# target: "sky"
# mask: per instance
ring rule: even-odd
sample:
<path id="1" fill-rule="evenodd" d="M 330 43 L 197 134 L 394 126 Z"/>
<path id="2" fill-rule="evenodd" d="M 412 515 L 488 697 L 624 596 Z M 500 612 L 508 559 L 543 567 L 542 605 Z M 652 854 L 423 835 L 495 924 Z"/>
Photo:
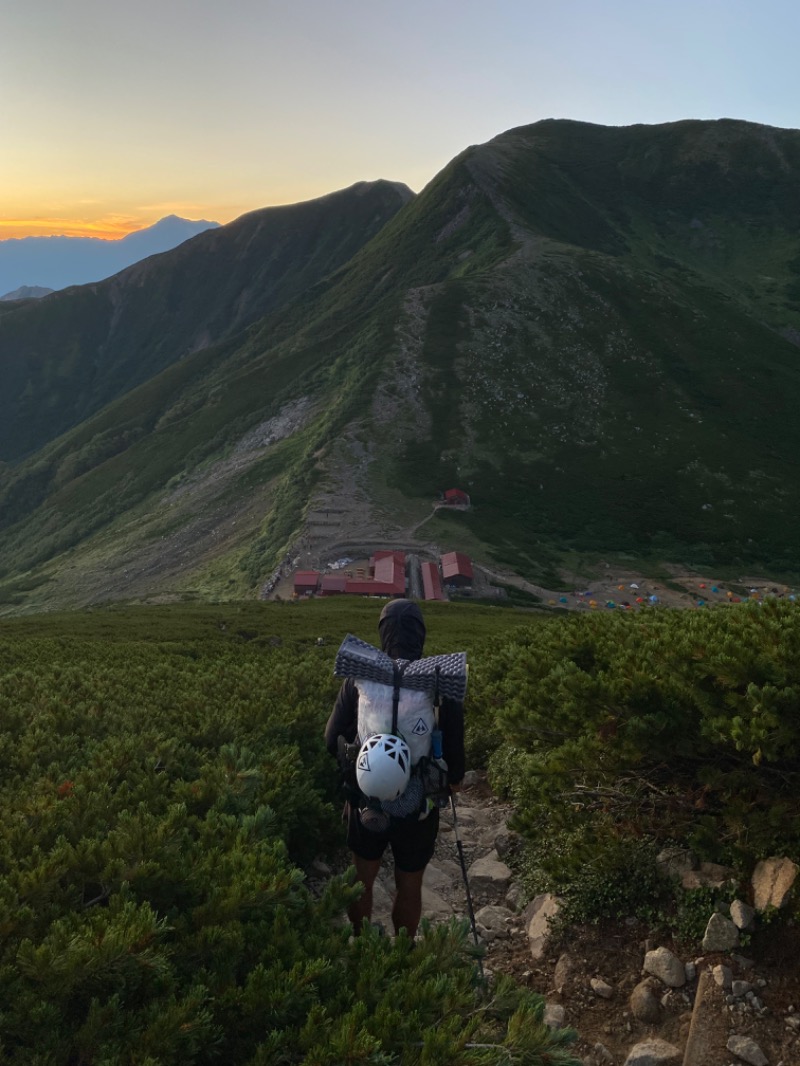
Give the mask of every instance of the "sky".
<path id="1" fill-rule="evenodd" d="M 0 238 L 61 234 L 118 238 L 170 214 L 225 223 L 250 210 L 313 198 L 360 181 L 387 178 L 420 190 L 459 152 L 514 127 L 546 118 L 568 118 L 610 125 L 727 117 L 792 128 L 800 127 L 800 4 L 793 0 L 290 0 L 0 0 Z"/>

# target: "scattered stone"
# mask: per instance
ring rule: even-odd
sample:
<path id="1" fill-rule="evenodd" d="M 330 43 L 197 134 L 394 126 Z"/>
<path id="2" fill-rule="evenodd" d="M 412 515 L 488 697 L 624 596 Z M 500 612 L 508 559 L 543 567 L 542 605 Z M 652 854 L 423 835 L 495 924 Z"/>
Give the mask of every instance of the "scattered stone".
<path id="1" fill-rule="evenodd" d="M 687 983 L 691 983 L 696 979 L 697 969 L 695 962 L 689 961 L 684 964 L 684 971 Z"/>
<path id="2" fill-rule="evenodd" d="M 495 896 L 504 895 L 510 884 L 512 873 L 509 867 L 498 859 L 497 852 L 493 851 L 487 855 L 473 862 L 468 871 L 468 878 L 471 889 L 476 893 L 485 893 Z"/>
<path id="3" fill-rule="evenodd" d="M 722 888 L 730 881 L 735 879 L 735 871 L 728 867 L 713 863 L 703 862 L 695 869 L 686 871 L 681 879 L 682 887 L 687 890 L 699 888 Z"/>
<path id="4" fill-rule="evenodd" d="M 422 901 L 423 911 L 424 915 L 434 921 L 446 920 L 452 917 L 454 912 L 452 906 L 437 892 L 430 889 L 423 882 L 422 891 Z"/>
<path id="5" fill-rule="evenodd" d="M 512 912 L 503 906 L 489 905 L 480 909 L 475 915 L 475 921 L 480 930 L 492 932 L 495 938 L 505 939 L 510 936 L 509 919 L 513 918 Z"/>
<path id="6" fill-rule="evenodd" d="M 670 987 L 676 988 L 684 985 L 686 981 L 684 966 L 680 959 L 665 947 L 660 947 L 646 954 L 643 967 L 646 972 L 656 977 Z"/>
<path id="7" fill-rule="evenodd" d="M 747 993 L 752 992 L 752 985 L 748 982 L 740 980 L 733 980 L 731 986 L 731 992 L 736 997 L 742 997 L 747 995 Z"/>
<path id="8" fill-rule="evenodd" d="M 316 857 L 311 863 L 308 869 L 308 872 L 311 877 L 320 878 L 330 878 L 332 875 L 332 870 L 330 866 L 322 860 Z"/>
<path id="9" fill-rule="evenodd" d="M 472 788 L 480 782 L 480 775 L 477 771 L 471 770 L 465 773 L 461 783 L 464 788 Z"/>
<path id="10" fill-rule="evenodd" d="M 709 952 L 728 951 L 737 946 L 739 942 L 739 931 L 732 921 L 718 913 L 711 916 L 706 929 L 702 944 L 703 950 Z"/>
<path id="11" fill-rule="evenodd" d="M 656 858 L 657 869 L 662 877 L 681 880 L 686 873 L 695 869 L 697 865 L 697 860 L 688 849 L 675 847 L 662 850 Z"/>
<path id="12" fill-rule="evenodd" d="M 675 1046 L 663 1040 L 657 1038 L 642 1042 L 634 1046 L 625 1061 L 625 1066 L 678 1066 L 682 1059 L 682 1052 Z"/>
<path id="13" fill-rule="evenodd" d="M 532 958 L 536 960 L 541 959 L 544 953 L 546 941 L 550 931 L 550 920 L 557 916 L 562 904 L 560 899 L 552 894 L 546 893 L 535 897 L 525 912 L 528 940 Z"/>
<path id="14" fill-rule="evenodd" d="M 515 912 L 520 910 L 524 900 L 524 892 L 522 888 L 519 884 L 512 884 L 507 893 L 505 899 L 505 905 Z"/>
<path id="15" fill-rule="evenodd" d="M 517 837 L 514 833 L 506 828 L 502 828 L 493 835 L 493 842 L 494 848 L 500 859 L 504 859 L 511 851 L 516 841 Z"/>
<path id="16" fill-rule="evenodd" d="M 575 960 L 570 954 L 565 952 L 560 955 L 556 964 L 554 974 L 554 987 L 557 991 L 561 992 L 574 971 L 575 965 Z"/>
<path id="17" fill-rule="evenodd" d="M 729 1051 L 751 1066 L 768 1066 L 768 1060 L 759 1046 L 752 1038 L 741 1036 L 733 1035 L 728 1039 L 726 1047 Z"/>
<path id="18" fill-rule="evenodd" d="M 662 1008 L 649 981 L 644 979 L 633 990 L 629 1000 L 632 1013 L 638 1021 L 651 1025 L 657 1024 L 661 1021 L 663 1014 Z"/>
<path id="19" fill-rule="evenodd" d="M 762 911 L 769 907 L 782 908 L 788 904 L 789 897 L 800 869 L 796 864 L 786 857 L 772 857 L 758 863 L 752 876 L 752 882 L 755 910 Z"/>
<path id="20" fill-rule="evenodd" d="M 717 985 L 725 990 L 730 990 L 732 986 L 732 972 L 730 968 L 722 964 L 718 964 L 713 968 L 712 972 L 714 980 Z"/>
<path id="21" fill-rule="evenodd" d="M 601 998 L 606 999 L 610 999 L 614 996 L 614 991 L 613 987 L 601 978 L 592 978 L 590 981 L 590 985 L 595 994 Z"/>
<path id="22" fill-rule="evenodd" d="M 423 884 L 434 891 L 443 891 L 449 888 L 462 877 L 460 866 L 455 861 L 444 859 L 433 859 L 425 869 Z"/>
<path id="23" fill-rule="evenodd" d="M 555 1003 L 547 1002 L 545 1006 L 543 1019 L 546 1026 L 551 1029 L 559 1029 L 564 1027 L 565 1023 L 565 1009 L 563 1005 Z"/>
<path id="24" fill-rule="evenodd" d="M 740 931 L 749 931 L 753 929 L 755 924 L 755 910 L 743 901 L 737 899 L 730 904 L 730 918 Z"/>
<path id="25" fill-rule="evenodd" d="M 594 1046 L 594 1050 L 599 1061 L 611 1064 L 613 1061 L 613 1056 L 609 1050 L 603 1044 L 598 1042 Z"/>

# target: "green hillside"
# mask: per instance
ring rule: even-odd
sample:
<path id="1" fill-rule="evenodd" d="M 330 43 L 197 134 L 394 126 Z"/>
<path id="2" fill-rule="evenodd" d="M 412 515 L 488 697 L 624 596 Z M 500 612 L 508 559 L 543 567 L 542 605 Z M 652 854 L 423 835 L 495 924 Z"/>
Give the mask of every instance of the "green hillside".
<path id="1" fill-rule="evenodd" d="M 408 189 L 388 182 L 362 183 L 317 200 L 254 212 L 216 230 L 209 231 L 167 253 L 144 260 L 102 283 L 71 288 L 40 305 L 23 304 L 0 319 L 0 458 L 9 461 L 28 454 L 98 411 L 102 406 L 175 363 L 234 334 L 292 300 L 352 257 L 412 195 Z"/>
<path id="2" fill-rule="evenodd" d="M 785 576 L 796 574 L 800 485 L 797 479 L 800 311 L 800 133 L 727 120 L 616 128 L 553 120 L 511 131 L 461 154 L 418 196 L 408 201 L 388 182 L 335 194 L 348 211 L 302 205 L 303 241 L 292 240 L 288 215 L 265 212 L 261 244 L 231 244 L 210 274 L 204 240 L 231 241 L 224 226 L 157 260 L 150 318 L 129 272 L 121 276 L 113 358 L 98 384 L 82 355 L 107 335 L 107 311 L 91 311 L 111 293 L 97 286 L 63 295 L 63 312 L 84 322 L 74 366 L 32 307 L 0 317 L 0 338 L 20 337 L 15 359 L 0 362 L 7 460 L 27 452 L 48 426 L 53 438 L 24 460 L 0 469 L 0 597 L 7 611 L 166 595 L 227 597 L 252 594 L 314 528 L 313 561 L 323 563 L 353 541 L 422 550 L 466 547 L 478 560 L 542 583 L 555 582 L 564 556 L 621 555 L 645 568 L 661 562 Z M 438 493 L 454 484 L 471 493 L 472 511 L 437 516 L 414 533 Z M 257 307 L 237 263 L 237 249 L 252 274 L 258 261 L 264 297 Z M 66 416 L 54 381 L 63 379 L 78 401 Z M 334 505 L 341 525 L 314 526 L 315 515 Z M 84 402 L 95 413 L 62 434 Z"/>

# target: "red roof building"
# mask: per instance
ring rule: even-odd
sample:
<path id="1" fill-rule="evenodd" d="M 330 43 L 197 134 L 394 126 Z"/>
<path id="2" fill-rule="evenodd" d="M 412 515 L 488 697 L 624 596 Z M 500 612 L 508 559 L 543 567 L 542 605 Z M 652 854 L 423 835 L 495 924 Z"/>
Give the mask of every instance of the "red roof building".
<path id="1" fill-rule="evenodd" d="M 437 565 L 432 562 L 422 562 L 421 569 L 423 588 L 423 596 L 425 600 L 445 600 L 441 580 Z"/>
<path id="2" fill-rule="evenodd" d="M 327 574 L 322 576 L 320 587 L 320 592 L 323 596 L 327 595 L 342 594 L 346 592 L 347 578 L 343 575 Z"/>
<path id="3" fill-rule="evenodd" d="M 365 595 L 374 595 L 401 596 L 405 594 L 405 556 L 403 552 L 397 551 L 378 551 L 369 562 L 372 574 L 371 579 L 349 579 L 346 583 L 346 592 L 350 594 Z"/>
<path id="4" fill-rule="evenodd" d="M 450 552 L 441 557 L 442 580 L 445 585 L 468 586 L 472 584 L 474 575 L 472 564 L 470 558 L 461 552 Z"/>
<path id="5" fill-rule="evenodd" d="M 319 572 L 312 570 L 298 570 L 294 576 L 294 592 L 298 595 L 303 595 L 316 592 L 319 584 L 320 576 Z"/>
<path id="6" fill-rule="evenodd" d="M 470 498 L 468 494 L 462 490 L 455 488 L 444 491 L 444 501 L 447 505 L 470 506 Z"/>

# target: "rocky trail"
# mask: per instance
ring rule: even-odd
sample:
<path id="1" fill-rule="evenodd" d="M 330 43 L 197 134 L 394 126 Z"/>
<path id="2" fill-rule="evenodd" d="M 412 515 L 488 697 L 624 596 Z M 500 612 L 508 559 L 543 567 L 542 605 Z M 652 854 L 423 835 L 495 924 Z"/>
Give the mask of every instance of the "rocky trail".
<path id="1" fill-rule="evenodd" d="M 556 943 L 550 935 L 549 917 L 557 912 L 558 900 L 548 895 L 528 901 L 512 870 L 516 836 L 507 826 L 513 809 L 494 798 L 481 774 L 467 774 L 468 786 L 458 795 L 457 816 L 486 974 L 504 972 L 545 996 L 547 1024 L 576 1029 L 579 1038 L 574 1051 L 586 1066 L 800 1066 L 800 931 L 782 922 L 761 924 L 740 943 L 736 922 L 758 922 L 747 903 L 730 915 L 716 914 L 701 945 L 676 945 L 668 935 L 659 936 L 635 919 L 571 929 Z M 433 923 L 469 916 L 450 809 L 443 810 L 435 855 L 426 871 L 423 893 L 423 918 Z M 374 920 L 390 931 L 393 882 L 392 858 L 388 852 L 374 891 Z M 677 853 L 668 869 L 689 884 L 721 870 L 708 864 L 693 870 L 684 853 Z M 767 887 L 747 888 L 754 902 L 763 904 L 785 873 L 767 870 Z M 322 864 L 316 863 L 312 878 L 331 872 Z"/>

